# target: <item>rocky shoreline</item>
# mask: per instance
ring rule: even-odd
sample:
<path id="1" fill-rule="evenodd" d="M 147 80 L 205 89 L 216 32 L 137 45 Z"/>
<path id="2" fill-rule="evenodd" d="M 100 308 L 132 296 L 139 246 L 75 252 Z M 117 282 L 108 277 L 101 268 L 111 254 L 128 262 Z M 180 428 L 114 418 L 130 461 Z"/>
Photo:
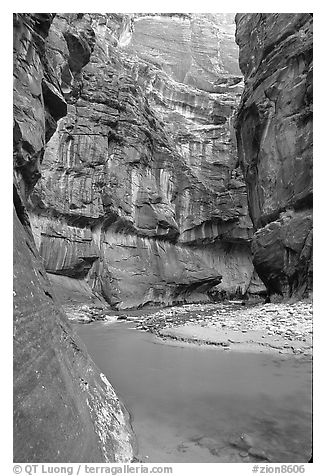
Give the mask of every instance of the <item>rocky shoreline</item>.
<path id="1" fill-rule="evenodd" d="M 240 302 L 230 302 L 204 305 L 195 304 L 163 309 L 141 319 L 137 318 L 138 323 L 137 329 L 151 332 L 157 335 L 162 340 L 176 343 L 215 346 L 225 350 L 282 353 L 312 356 L 312 303 L 308 301 L 300 301 L 293 303 L 277 303 L 245 305 Z"/>
<path id="2" fill-rule="evenodd" d="M 113 311 L 100 306 L 82 305 L 65 305 L 64 309 L 70 321 L 88 324 L 95 321 L 102 321 L 108 324 L 118 321 L 134 322 L 136 330 L 154 333 L 163 342 L 173 345 L 191 345 L 213 347 L 225 350 L 303 355 L 312 356 L 312 302 L 307 300 L 293 303 L 247 303 L 243 301 L 230 301 L 208 304 L 190 304 L 159 309 L 148 308 L 129 311 Z"/>

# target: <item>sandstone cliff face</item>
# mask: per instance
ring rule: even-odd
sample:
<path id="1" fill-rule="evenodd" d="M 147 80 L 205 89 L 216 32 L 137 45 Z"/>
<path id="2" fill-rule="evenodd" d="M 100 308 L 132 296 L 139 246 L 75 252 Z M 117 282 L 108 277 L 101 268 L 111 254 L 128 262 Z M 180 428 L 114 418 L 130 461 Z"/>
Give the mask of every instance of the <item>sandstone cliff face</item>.
<path id="1" fill-rule="evenodd" d="M 234 113 L 242 88 L 233 38 L 233 15 L 160 15 L 77 14 L 55 16 L 46 44 L 55 68 L 61 71 L 61 85 L 67 104 L 67 115 L 59 121 L 58 128 L 47 145 L 42 164 L 42 177 L 30 197 L 29 210 L 37 246 L 54 283 L 62 288 L 66 285 L 80 290 L 79 300 L 88 288 L 87 299 L 95 295 L 120 308 L 208 299 L 207 293 L 232 295 L 262 288 L 254 275 L 250 249 L 252 226 L 248 213 L 245 185 L 237 161 L 232 123 Z M 78 35 L 86 41 L 82 45 L 74 40 Z"/>
<path id="2" fill-rule="evenodd" d="M 255 267 L 270 293 L 279 293 L 285 296 L 306 295 L 312 288 L 312 14 L 238 14 L 236 18 L 237 27 L 236 39 L 240 49 L 240 66 L 245 78 L 245 87 L 236 123 L 239 155 L 247 186 L 250 214 L 256 231 L 253 240 L 252 248 Z"/>
<path id="3" fill-rule="evenodd" d="M 60 70 L 54 59 L 54 51 L 48 49 L 47 40 L 53 17 L 49 14 L 16 14 L 14 18 L 14 343 L 14 462 L 21 462 L 100 462 L 131 461 L 133 456 L 131 431 L 126 413 L 106 378 L 96 367 L 70 327 L 53 291 L 40 256 L 36 248 L 25 204 L 40 174 L 40 165 L 46 144 L 56 129 L 56 122 L 67 113 L 67 105 L 62 93 L 62 84 L 64 80 L 68 86 L 78 84 L 78 69 L 88 61 L 92 46 L 91 35 L 86 39 L 76 35 L 73 27 L 67 29 L 65 41 L 61 44 L 71 62 L 75 75 L 65 76 L 65 63 Z M 75 50 L 81 53 L 78 60 Z M 74 51 L 74 60 L 69 56 Z"/>

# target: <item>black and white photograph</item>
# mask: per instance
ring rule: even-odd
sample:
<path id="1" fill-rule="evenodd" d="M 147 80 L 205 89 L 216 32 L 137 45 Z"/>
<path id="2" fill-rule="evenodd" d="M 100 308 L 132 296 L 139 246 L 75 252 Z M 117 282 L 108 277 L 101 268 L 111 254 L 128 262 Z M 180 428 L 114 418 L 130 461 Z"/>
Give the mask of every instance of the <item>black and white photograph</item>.
<path id="1" fill-rule="evenodd" d="M 313 13 L 147 13 L 13 13 L 13 225 L 13 457 L 9 474 L 125 474 L 147 472 L 179 475 L 184 463 L 238 463 L 239 474 L 276 473 L 309 473 L 313 459 L 313 260 L 312 256 L 313 216 Z M 120 8 L 103 2 L 99 11 Z M 55 4 L 43 4 L 43 10 L 56 10 Z M 205 475 L 206 466 L 192 466 Z M 214 465 L 211 474 L 225 473 Z M 152 4 L 152 10 L 159 11 L 163 4 Z M 136 2 L 129 9 L 139 10 Z"/>

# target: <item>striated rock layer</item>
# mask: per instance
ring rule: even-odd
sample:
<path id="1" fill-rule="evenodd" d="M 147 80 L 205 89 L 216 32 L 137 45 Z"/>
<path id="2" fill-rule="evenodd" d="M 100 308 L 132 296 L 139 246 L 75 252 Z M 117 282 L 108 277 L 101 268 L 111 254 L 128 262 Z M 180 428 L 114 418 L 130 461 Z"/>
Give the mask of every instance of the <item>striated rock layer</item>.
<path id="1" fill-rule="evenodd" d="M 214 297 L 260 292 L 263 287 L 253 268 L 250 247 L 252 224 L 248 214 L 246 190 L 241 171 L 238 167 L 233 126 L 233 117 L 242 89 L 242 77 L 238 67 L 232 14 L 168 14 L 164 15 L 74 14 L 56 14 L 46 41 L 47 53 L 56 72 L 67 104 L 67 115 L 59 120 L 57 130 L 47 144 L 42 163 L 42 176 L 30 196 L 29 211 L 37 247 L 57 289 L 63 289 L 67 284 L 86 300 L 103 299 L 118 309 L 153 304 L 166 304 L 209 299 L 209 294 Z"/>
<path id="2" fill-rule="evenodd" d="M 302 296 L 308 295 L 312 288 L 312 68 L 312 14 L 237 14 L 236 19 L 236 40 L 240 48 L 239 63 L 245 78 L 245 86 L 236 123 L 239 158 L 244 174 L 247 186 L 250 215 L 255 229 L 252 246 L 254 266 L 270 293 L 277 293 L 287 296 L 295 295 Z"/>
<path id="3" fill-rule="evenodd" d="M 40 166 L 46 145 L 56 128 L 56 121 L 67 114 L 67 105 L 62 93 L 62 80 L 68 82 L 64 67 L 60 70 L 54 60 L 54 51 L 47 47 L 49 29 L 53 20 L 52 14 L 15 14 L 14 19 L 14 279 L 14 462 L 116 462 L 131 461 L 133 457 L 132 436 L 127 414 L 108 381 L 94 364 L 72 330 L 54 294 L 41 258 L 36 248 L 26 208 L 26 202 L 40 175 Z M 62 47 L 66 52 L 75 76 L 69 76 L 71 82 L 78 84 L 78 69 L 88 61 L 92 45 L 92 32 L 87 36 L 79 36 L 71 25 L 62 41 Z"/>

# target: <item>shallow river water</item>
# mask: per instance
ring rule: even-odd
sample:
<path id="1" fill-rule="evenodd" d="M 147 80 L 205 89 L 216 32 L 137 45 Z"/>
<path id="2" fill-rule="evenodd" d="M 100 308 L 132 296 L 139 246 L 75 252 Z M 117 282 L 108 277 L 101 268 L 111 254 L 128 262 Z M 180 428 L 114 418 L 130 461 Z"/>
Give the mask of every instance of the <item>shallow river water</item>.
<path id="1" fill-rule="evenodd" d="M 204 347 L 170 345 L 161 343 L 154 335 L 133 329 L 131 322 L 119 322 L 108 325 L 102 322 L 89 324 L 76 324 L 74 327 L 96 364 L 108 378 L 132 415 L 132 424 L 137 437 L 139 456 L 143 462 L 244 462 L 263 461 L 265 456 L 270 462 L 308 462 L 311 452 L 311 410 L 312 400 L 311 377 L 311 358 L 304 357 L 233 352 Z"/>

